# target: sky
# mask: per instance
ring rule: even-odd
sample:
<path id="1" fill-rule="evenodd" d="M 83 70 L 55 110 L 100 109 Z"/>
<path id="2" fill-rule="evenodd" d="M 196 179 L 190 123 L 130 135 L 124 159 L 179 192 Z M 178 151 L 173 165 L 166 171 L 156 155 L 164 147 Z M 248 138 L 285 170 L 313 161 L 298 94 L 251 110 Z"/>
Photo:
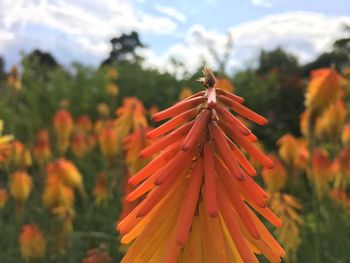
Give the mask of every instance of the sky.
<path id="1" fill-rule="evenodd" d="M 139 51 L 145 58 L 144 66 L 173 71 L 169 58 L 175 58 L 184 63 L 191 72 L 205 59 L 212 68 L 217 66 L 208 46 L 214 48 L 222 56 L 229 33 L 233 39 L 233 49 L 228 62 L 229 70 L 236 70 L 254 64 L 261 49 L 271 50 L 279 46 L 296 55 L 302 64 L 314 59 L 317 55 L 330 49 L 334 39 L 349 36 L 349 32 L 343 30 L 342 25 L 346 24 L 350 25 L 350 0 L 204 0 L 200 1 L 180 0 L 62 0 L 0 0 L 0 56 L 4 56 L 7 68 L 19 62 L 21 52 L 29 52 L 36 48 L 52 53 L 61 64 L 68 65 L 74 61 L 97 67 L 110 51 L 109 39 L 124 32 L 128 33 L 135 29 L 139 33 L 141 41 L 149 47 Z"/>

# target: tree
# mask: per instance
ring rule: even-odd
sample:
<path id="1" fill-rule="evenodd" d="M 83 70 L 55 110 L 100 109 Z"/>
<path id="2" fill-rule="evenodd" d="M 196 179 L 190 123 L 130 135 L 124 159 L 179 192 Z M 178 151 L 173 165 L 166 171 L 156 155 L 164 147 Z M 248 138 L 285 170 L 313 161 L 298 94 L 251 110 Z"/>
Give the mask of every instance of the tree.
<path id="1" fill-rule="evenodd" d="M 119 63 L 125 61 L 136 61 L 141 58 L 136 54 L 136 49 L 145 47 L 145 45 L 140 41 L 138 33 L 134 31 L 133 30 L 130 34 L 126 34 L 124 33 L 119 37 L 115 37 L 110 40 L 111 46 L 112 44 L 112 49 L 108 58 L 102 62 L 102 66 L 106 65 L 110 65 L 114 62 Z"/>

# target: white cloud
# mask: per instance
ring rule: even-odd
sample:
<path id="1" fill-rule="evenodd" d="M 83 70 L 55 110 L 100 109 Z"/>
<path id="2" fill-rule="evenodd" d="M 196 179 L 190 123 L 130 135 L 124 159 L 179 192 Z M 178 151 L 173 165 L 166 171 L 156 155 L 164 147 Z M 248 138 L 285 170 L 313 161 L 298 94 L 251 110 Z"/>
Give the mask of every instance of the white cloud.
<path id="1" fill-rule="evenodd" d="M 85 62 L 104 56 L 108 53 L 109 47 L 108 40 L 112 37 L 122 32 L 133 30 L 156 35 L 164 35 L 173 33 L 177 27 L 177 23 L 168 17 L 163 15 L 155 15 L 147 13 L 136 7 L 133 1 L 121 0 L 113 0 L 87 1 L 79 0 L 75 1 L 63 0 L 20 0 L 14 1 L 8 0 L 0 1 L 0 54 L 5 52 L 7 56 L 18 58 L 19 49 L 30 50 L 34 48 L 48 49 L 55 54 L 59 53 L 65 45 L 65 41 L 69 42 L 70 47 L 65 47 L 66 51 L 70 48 L 70 59 L 79 59 Z M 58 51 L 56 48 L 62 48 Z M 6 41 L 2 41 L 4 37 Z"/>
<path id="2" fill-rule="evenodd" d="M 163 14 L 173 18 L 176 20 L 177 20 L 180 22 L 185 22 L 187 19 L 185 15 L 179 11 L 174 8 L 169 6 L 165 6 L 157 4 L 154 7 L 157 11 Z"/>
<path id="3" fill-rule="evenodd" d="M 272 3 L 270 1 L 266 0 L 251 0 L 251 3 L 255 6 L 259 6 L 268 8 L 272 7 Z"/>
<path id="4" fill-rule="evenodd" d="M 344 23 L 350 24 L 350 16 L 336 17 L 316 13 L 300 12 L 290 12 L 281 14 L 273 15 L 238 25 L 227 29 L 233 37 L 234 44 L 234 48 L 228 64 L 230 69 L 236 69 L 244 67 L 244 63 L 255 61 L 261 49 L 271 50 L 279 46 L 296 55 L 299 59 L 301 63 L 309 62 L 319 54 L 330 49 L 334 40 L 347 35 L 341 28 Z M 169 68 L 166 58 L 175 57 L 181 60 L 188 66 L 190 70 L 195 70 L 204 59 L 211 65 L 215 67 L 215 62 L 203 40 L 204 39 L 208 42 L 222 55 L 227 39 L 227 34 L 209 30 L 200 25 L 194 25 L 188 30 L 183 42 L 172 45 L 163 56 L 158 56 L 158 66 L 165 68 Z"/>

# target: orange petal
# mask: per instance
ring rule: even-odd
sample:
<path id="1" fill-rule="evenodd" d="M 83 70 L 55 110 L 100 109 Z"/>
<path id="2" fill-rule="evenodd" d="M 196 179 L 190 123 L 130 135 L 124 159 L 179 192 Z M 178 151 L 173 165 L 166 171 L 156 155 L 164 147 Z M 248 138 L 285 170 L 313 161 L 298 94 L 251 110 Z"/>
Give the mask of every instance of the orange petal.
<path id="1" fill-rule="evenodd" d="M 202 103 L 206 100 L 204 97 L 197 97 L 187 100 L 181 101 L 170 107 L 153 115 L 152 119 L 156 122 L 172 117 L 173 117 L 182 113 L 197 106 Z"/>
<path id="2" fill-rule="evenodd" d="M 222 101 L 225 105 L 229 107 L 240 115 L 258 124 L 263 126 L 267 124 L 268 122 L 268 120 L 262 116 L 258 114 L 246 107 L 234 100 L 230 98 L 220 95 L 218 97 L 220 101 Z"/>
<path id="3" fill-rule="evenodd" d="M 186 170 L 189 169 L 192 162 L 193 157 L 194 153 L 192 151 L 186 152 L 180 151 L 171 161 L 167 163 L 167 164 L 162 171 L 158 176 L 154 183 L 157 185 L 160 185 L 170 178 L 178 176 Z"/>
<path id="4" fill-rule="evenodd" d="M 231 237 L 234 242 L 241 257 L 243 261 L 249 263 L 253 261 L 254 256 L 250 250 L 250 249 L 247 244 L 245 238 L 244 238 L 233 214 L 232 208 L 223 192 L 219 191 L 218 192 L 218 202 L 220 210 L 220 212 L 229 232 Z"/>
<path id="5" fill-rule="evenodd" d="M 244 202 L 240 197 L 238 193 L 233 189 L 229 187 L 231 185 L 229 179 L 224 176 L 220 177 L 222 183 L 219 184 L 221 191 L 225 192 L 227 196 L 230 200 L 233 207 L 236 211 L 239 217 L 241 218 L 242 222 L 249 233 L 253 238 L 258 239 L 260 238 L 260 235 L 251 218 L 248 211 L 249 210 L 246 206 Z"/>
<path id="6" fill-rule="evenodd" d="M 189 149 L 193 148 L 199 142 L 202 137 L 203 139 L 203 133 L 205 129 L 211 115 L 211 111 L 207 110 L 204 110 L 199 116 L 198 118 L 187 135 L 181 147 L 182 150 L 186 151 Z"/>
<path id="7" fill-rule="evenodd" d="M 179 150 L 180 145 L 183 141 L 178 141 L 166 149 L 158 156 L 149 163 L 143 168 L 139 171 L 133 176 L 129 179 L 129 183 L 133 185 L 135 185 L 139 183 L 157 171 L 170 161 L 172 159 L 173 159 L 176 154 Z"/>
<path id="8" fill-rule="evenodd" d="M 177 224 L 178 230 L 176 236 L 176 241 L 179 246 L 183 246 L 187 241 L 193 217 L 195 213 L 195 210 L 197 206 L 200 189 L 203 173 L 203 161 L 199 158 L 195 164 L 189 180 L 188 186 L 183 199 L 179 214 L 178 221 L 178 226 Z"/>
<path id="9" fill-rule="evenodd" d="M 245 179 L 241 172 L 240 171 L 239 166 L 230 149 L 226 141 L 223 133 L 217 125 L 213 124 L 214 125 L 210 125 L 210 131 L 215 143 L 216 147 L 216 149 L 222 158 L 225 162 L 232 174 L 239 180 L 243 180 Z"/>
<path id="10" fill-rule="evenodd" d="M 216 172 L 214 168 L 214 159 L 212 151 L 212 146 L 208 143 L 207 142 L 204 146 L 204 167 L 205 185 L 204 183 L 205 189 L 205 195 L 206 205 L 208 213 L 211 217 L 216 217 L 218 213 L 217 207 L 216 188 Z"/>
<path id="11" fill-rule="evenodd" d="M 234 143 L 227 137 L 226 136 L 226 140 L 229 146 L 232 151 L 234 156 L 242 167 L 246 170 L 249 175 L 254 176 L 256 175 L 256 171 L 252 165 L 250 163 L 245 156 L 240 150 L 235 143 Z"/>
<path id="12" fill-rule="evenodd" d="M 252 133 L 251 132 L 246 126 L 245 126 L 231 113 L 224 107 L 219 104 L 218 103 L 215 107 L 215 109 L 221 118 L 221 121 L 226 123 L 229 128 L 230 126 L 230 129 L 234 129 L 238 131 L 243 135 L 246 136 Z"/>
<path id="13" fill-rule="evenodd" d="M 244 102 L 244 98 L 241 97 L 233 94 L 224 90 L 220 89 L 217 88 L 216 90 L 217 94 L 227 97 L 239 103 L 243 103 Z"/>
<path id="14" fill-rule="evenodd" d="M 139 154 L 140 157 L 145 158 L 150 156 L 158 152 L 159 151 L 163 150 L 178 140 L 183 140 L 188 131 L 190 130 L 191 126 L 186 124 L 175 131 L 160 139 L 141 151 Z"/>
<path id="15" fill-rule="evenodd" d="M 147 135 L 146 135 L 148 139 L 153 139 L 162 135 L 174 129 L 180 125 L 196 116 L 197 112 L 197 108 L 195 108 L 184 112 L 154 129 L 147 133 Z"/>
<path id="16" fill-rule="evenodd" d="M 268 168 L 272 168 L 273 166 L 273 162 L 261 151 L 245 137 L 240 134 L 235 130 L 230 128 L 226 123 L 222 122 L 220 123 L 225 130 L 232 138 L 235 142 L 245 149 L 248 153 L 254 157 L 264 166 Z"/>

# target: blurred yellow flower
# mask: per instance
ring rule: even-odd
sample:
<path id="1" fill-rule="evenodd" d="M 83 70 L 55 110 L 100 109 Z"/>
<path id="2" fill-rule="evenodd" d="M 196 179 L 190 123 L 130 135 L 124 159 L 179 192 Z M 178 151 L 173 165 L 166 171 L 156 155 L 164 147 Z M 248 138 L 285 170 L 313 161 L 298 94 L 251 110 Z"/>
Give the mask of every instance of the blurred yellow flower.
<path id="1" fill-rule="evenodd" d="M 107 74 L 110 81 L 114 81 L 117 80 L 118 76 L 118 72 L 116 68 L 111 68 L 113 67 L 109 68 Z"/>
<path id="2" fill-rule="evenodd" d="M 110 111 L 109 106 L 105 103 L 99 103 L 97 106 L 97 110 L 100 116 L 103 117 L 108 117 L 110 115 Z"/>
<path id="3" fill-rule="evenodd" d="M 21 90 L 22 86 L 22 85 L 19 72 L 16 65 L 13 65 L 8 75 L 7 80 L 7 85 L 14 90 L 17 91 Z"/>
<path id="4" fill-rule="evenodd" d="M 297 152 L 298 152 L 298 141 L 293 135 L 289 134 L 285 134 L 280 138 L 278 139 L 277 144 L 279 147 L 278 152 L 280 157 L 286 164 L 290 166 L 294 166 Z"/>
<path id="5" fill-rule="evenodd" d="M 300 231 L 300 226 L 304 223 L 300 215 L 298 210 L 302 210 L 302 207 L 298 200 L 293 196 L 289 194 L 276 192 L 270 196 L 270 207 L 273 212 L 282 220 L 283 224 L 281 227 L 276 229 L 275 231 L 279 240 L 283 246 L 286 252 L 286 262 L 296 262 L 296 253 L 299 246 L 301 242 Z"/>
<path id="6" fill-rule="evenodd" d="M 316 123 L 316 127 L 315 132 L 316 136 L 320 138 L 326 138 L 330 139 L 330 141 L 334 142 L 338 142 L 340 137 L 341 131 L 343 127 L 347 113 L 343 101 L 339 100 L 338 101 L 329 105 L 327 109 L 326 108 L 319 118 Z"/>
<path id="7" fill-rule="evenodd" d="M 102 153 L 107 159 L 111 160 L 111 158 L 118 154 L 119 150 L 118 138 L 117 133 L 115 129 L 109 125 L 100 130 L 98 137 L 99 139 L 99 143 L 100 149 Z"/>
<path id="8" fill-rule="evenodd" d="M 107 94 L 111 97 L 116 97 L 119 93 L 119 87 L 114 83 L 109 83 L 107 86 L 107 90 L 106 88 Z"/>
<path id="9" fill-rule="evenodd" d="M 18 204 L 23 205 L 27 200 L 31 192 L 32 188 L 32 180 L 30 176 L 24 171 L 18 171 L 10 175 L 10 179 L 9 186 L 11 196 L 15 199 Z"/>
<path id="10" fill-rule="evenodd" d="M 70 187 L 80 190 L 84 189 L 82 176 L 77 168 L 74 164 L 74 163 L 64 158 L 61 158 L 56 161 L 58 172 L 58 176 L 59 174 L 60 178 L 64 184 Z"/>
<path id="11" fill-rule="evenodd" d="M 272 160 L 274 164 L 274 166 L 271 170 L 265 167 L 262 171 L 262 177 L 264 182 L 267 187 L 268 192 L 272 193 L 280 190 L 285 186 L 287 178 L 287 173 L 283 165 L 279 159 L 274 155 L 269 155 L 270 160 Z"/>
<path id="12" fill-rule="evenodd" d="M 42 232 L 37 225 L 33 224 L 27 224 L 22 227 L 22 230 L 19 239 L 21 255 L 22 255 L 26 262 L 36 262 L 45 256 L 46 248 L 46 241 L 44 236 Z"/>

